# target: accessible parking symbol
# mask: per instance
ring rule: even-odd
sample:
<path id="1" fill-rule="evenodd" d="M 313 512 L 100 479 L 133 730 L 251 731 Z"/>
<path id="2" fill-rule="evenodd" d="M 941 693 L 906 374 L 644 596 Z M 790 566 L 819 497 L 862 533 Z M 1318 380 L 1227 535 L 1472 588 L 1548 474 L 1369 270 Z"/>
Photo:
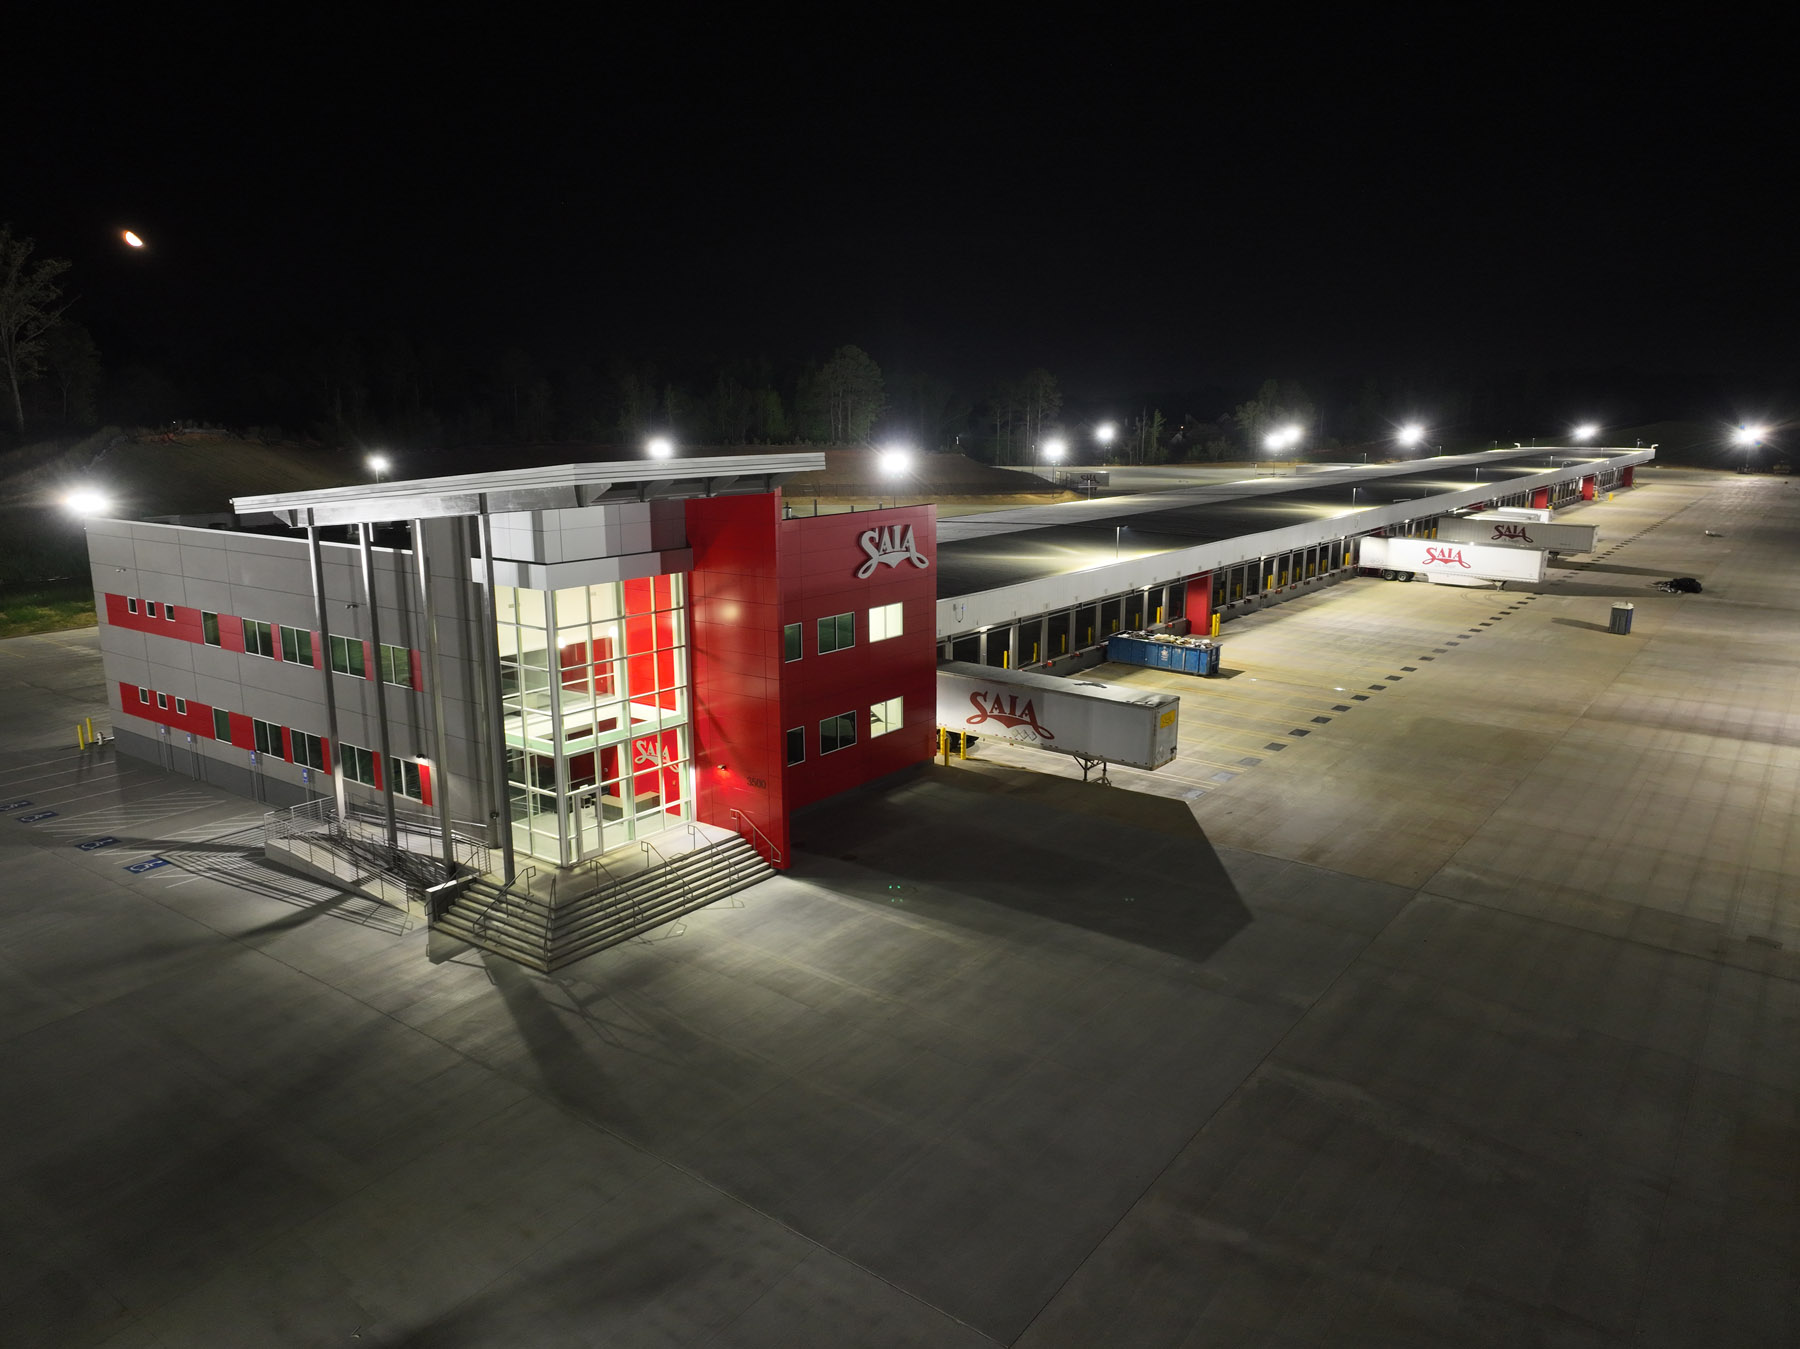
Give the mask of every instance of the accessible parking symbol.
<path id="1" fill-rule="evenodd" d="M 52 810 L 44 810 L 27 815 L 17 816 L 18 821 L 23 824 L 31 824 L 56 817 L 59 812 Z"/>
<path id="2" fill-rule="evenodd" d="M 166 858 L 154 857 L 126 865 L 122 869 L 133 874 L 141 874 L 159 868 L 170 865 Z"/>
<path id="3" fill-rule="evenodd" d="M 117 844 L 119 840 L 112 836 L 105 836 L 74 844 L 76 848 L 85 852 L 89 852 Z"/>

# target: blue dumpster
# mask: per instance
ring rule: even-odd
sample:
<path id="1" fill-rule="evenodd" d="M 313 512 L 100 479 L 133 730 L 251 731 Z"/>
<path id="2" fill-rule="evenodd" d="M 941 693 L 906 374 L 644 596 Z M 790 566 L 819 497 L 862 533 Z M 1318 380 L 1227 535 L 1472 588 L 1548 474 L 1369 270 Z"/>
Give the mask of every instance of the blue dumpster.
<path id="1" fill-rule="evenodd" d="M 1159 669 L 1165 669 L 1205 677 L 1218 675 L 1221 646 L 1215 640 L 1204 638 L 1161 637 L 1138 633 L 1121 633 L 1109 637 L 1106 642 L 1106 658 L 1111 661 Z"/>

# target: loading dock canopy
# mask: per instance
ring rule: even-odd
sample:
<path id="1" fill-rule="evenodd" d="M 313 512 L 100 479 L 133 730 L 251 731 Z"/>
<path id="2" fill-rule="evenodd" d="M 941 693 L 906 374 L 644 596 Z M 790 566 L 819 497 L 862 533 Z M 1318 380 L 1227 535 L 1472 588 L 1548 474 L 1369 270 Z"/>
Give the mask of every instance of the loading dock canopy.
<path id="1" fill-rule="evenodd" d="M 827 462 L 821 451 L 714 456 L 702 458 L 636 459 L 576 464 L 232 498 L 237 514 L 271 513 L 290 527 L 395 521 L 583 507 L 606 500 L 712 496 L 773 491 L 787 475 L 824 471 Z"/>

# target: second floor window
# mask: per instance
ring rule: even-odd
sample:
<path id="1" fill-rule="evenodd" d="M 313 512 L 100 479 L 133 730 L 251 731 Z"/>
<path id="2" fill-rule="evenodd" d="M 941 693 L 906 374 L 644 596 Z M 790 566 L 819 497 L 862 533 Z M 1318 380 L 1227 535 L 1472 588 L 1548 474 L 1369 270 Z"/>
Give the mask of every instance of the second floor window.
<path id="1" fill-rule="evenodd" d="M 355 781 L 372 787 L 377 785 L 375 777 L 375 758 L 371 750 L 347 744 L 340 744 L 340 753 L 342 769 L 345 776 Z"/>
<path id="2" fill-rule="evenodd" d="M 203 640 L 206 645 L 217 647 L 222 645 L 220 635 L 218 614 L 212 612 L 202 611 Z"/>
<path id="3" fill-rule="evenodd" d="M 362 679 L 365 674 L 363 643 L 359 640 L 333 635 L 330 639 L 330 663 L 333 671 Z"/>
<path id="4" fill-rule="evenodd" d="M 255 747 L 258 752 L 285 758 L 282 729 L 279 725 L 252 718 L 253 732 Z"/>
<path id="5" fill-rule="evenodd" d="M 313 661 L 311 632 L 282 625 L 280 632 L 282 655 L 284 661 L 298 663 L 310 666 Z"/>
<path id="6" fill-rule="evenodd" d="M 855 616 L 853 612 L 836 615 L 818 620 L 818 650 L 821 655 L 852 647 L 855 640 Z"/>
<path id="7" fill-rule="evenodd" d="M 273 658 L 275 648 L 271 624 L 256 620 L 242 619 L 245 650 L 247 654 Z"/>
<path id="8" fill-rule="evenodd" d="M 383 682 L 403 687 L 412 687 L 411 669 L 411 656 L 408 648 L 386 644 L 381 644 L 380 655 Z"/>

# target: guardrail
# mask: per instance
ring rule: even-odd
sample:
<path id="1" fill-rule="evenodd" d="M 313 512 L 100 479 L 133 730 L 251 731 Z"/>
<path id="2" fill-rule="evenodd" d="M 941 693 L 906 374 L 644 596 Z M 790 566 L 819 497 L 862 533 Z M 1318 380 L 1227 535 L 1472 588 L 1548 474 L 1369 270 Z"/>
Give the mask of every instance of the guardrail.
<path id="1" fill-rule="evenodd" d="M 759 851 L 766 850 L 769 861 L 778 868 L 783 865 L 780 852 L 771 841 L 742 810 L 732 807 L 730 814 L 740 827 L 737 831 L 742 835 L 744 826 L 748 828 L 755 837 L 749 839 L 753 847 L 757 846 L 757 840 L 762 841 Z"/>

